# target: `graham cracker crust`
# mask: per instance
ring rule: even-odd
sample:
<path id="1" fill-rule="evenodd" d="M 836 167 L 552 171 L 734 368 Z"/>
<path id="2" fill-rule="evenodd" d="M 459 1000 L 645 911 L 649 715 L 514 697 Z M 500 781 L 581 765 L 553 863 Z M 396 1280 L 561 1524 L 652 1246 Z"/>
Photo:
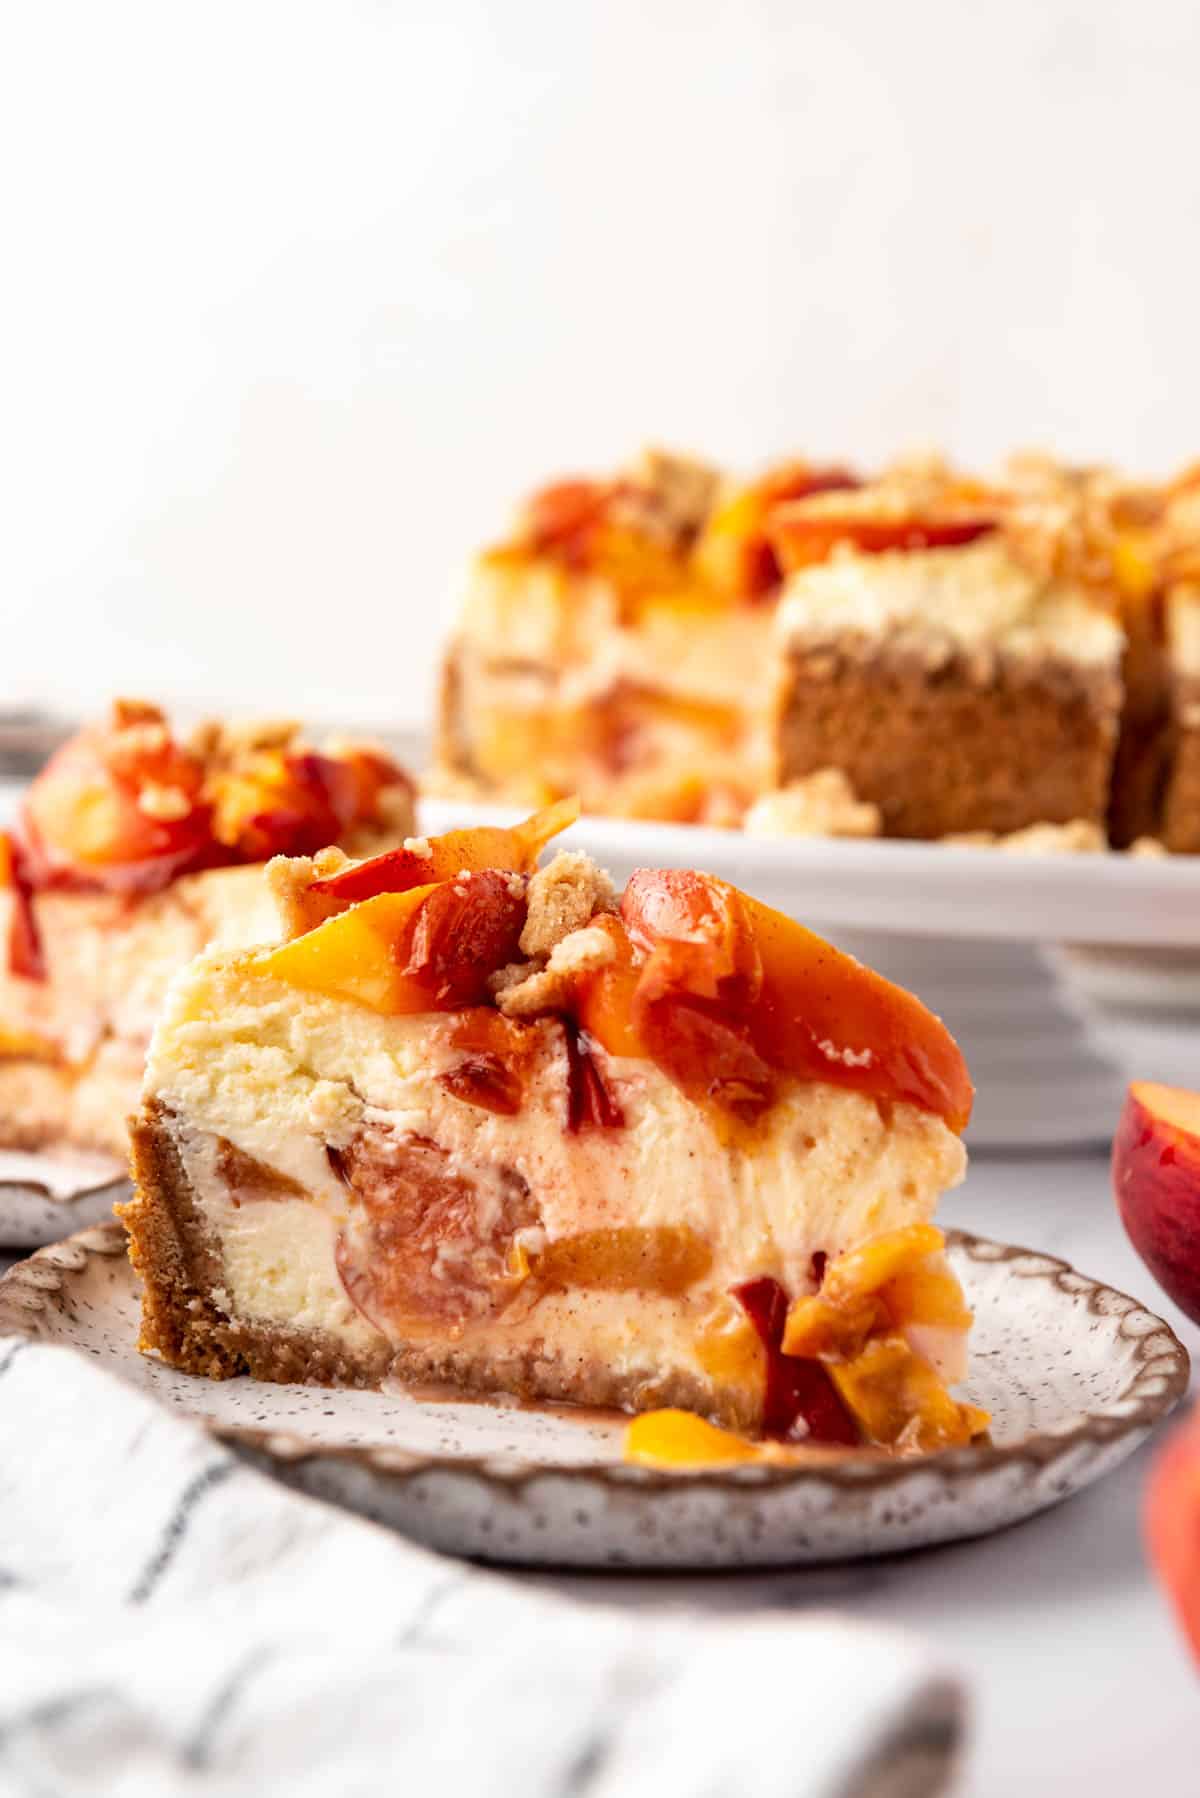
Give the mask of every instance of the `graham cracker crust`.
<path id="1" fill-rule="evenodd" d="M 219 1248 L 204 1219 L 179 1146 L 179 1121 L 152 1100 L 129 1123 L 134 1198 L 117 1210 L 128 1230 L 130 1259 L 143 1284 L 140 1347 L 182 1371 L 220 1380 L 245 1373 L 259 1380 L 347 1387 L 378 1387 L 385 1378 L 420 1388 L 435 1386 L 470 1396 L 508 1396 L 522 1400 L 562 1402 L 635 1412 L 666 1405 L 689 1409 L 728 1427 L 755 1430 L 760 1420 L 760 1401 L 678 1369 L 655 1375 L 622 1373 L 579 1352 L 579 1344 L 558 1348 L 544 1340 L 505 1347 L 463 1338 L 395 1345 L 384 1341 L 366 1353 L 356 1353 L 328 1334 L 230 1317 L 214 1296 L 223 1286 Z"/>
<path id="2" fill-rule="evenodd" d="M 143 1284 L 140 1349 L 156 1351 L 178 1369 L 219 1380 L 243 1373 L 273 1381 L 359 1386 L 378 1384 L 386 1369 L 387 1353 L 358 1358 L 327 1336 L 232 1320 L 213 1298 L 224 1277 L 218 1249 L 196 1200 L 168 1112 L 151 1102 L 129 1121 L 130 1164 L 135 1196 L 117 1211 L 128 1231 L 130 1259 Z"/>
<path id="3" fill-rule="evenodd" d="M 1038 822 L 1105 821 L 1121 694 L 1118 676 L 1068 663 L 995 655 L 984 666 L 960 649 L 931 660 L 910 649 L 849 635 L 831 641 L 792 644 L 786 655 L 776 712 L 777 778 L 782 785 L 826 767 L 840 768 L 849 779 L 859 799 L 879 806 L 886 836 L 931 839 L 973 830 L 1007 834 Z"/>

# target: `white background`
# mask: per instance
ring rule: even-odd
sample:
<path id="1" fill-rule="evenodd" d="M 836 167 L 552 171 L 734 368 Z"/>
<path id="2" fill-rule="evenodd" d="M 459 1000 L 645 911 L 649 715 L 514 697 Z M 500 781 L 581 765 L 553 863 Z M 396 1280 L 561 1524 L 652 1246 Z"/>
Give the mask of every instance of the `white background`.
<path id="1" fill-rule="evenodd" d="M 0 155 L 5 173 L 0 291 L 1 699 L 89 705 L 115 687 L 391 724 L 422 716 L 461 561 L 528 483 L 569 465 L 607 465 L 651 436 L 746 464 L 788 448 L 871 457 L 933 439 L 975 458 L 1033 441 L 1155 470 L 1197 453 L 1200 11 L 1188 1 L 895 0 L 425 0 L 420 4 L 40 0 L 6 9 L 0 56 Z"/>

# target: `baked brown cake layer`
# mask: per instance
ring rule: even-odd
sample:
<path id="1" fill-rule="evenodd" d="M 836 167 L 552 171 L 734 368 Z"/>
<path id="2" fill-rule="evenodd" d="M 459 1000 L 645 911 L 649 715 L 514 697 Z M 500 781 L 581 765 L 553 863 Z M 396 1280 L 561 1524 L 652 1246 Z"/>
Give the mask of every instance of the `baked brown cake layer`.
<path id="1" fill-rule="evenodd" d="M 1161 834 L 1168 850 L 1177 853 L 1200 854 L 1200 676 L 1178 676 L 1173 684 L 1170 769 L 1165 788 Z"/>
<path id="2" fill-rule="evenodd" d="M 417 1386 L 435 1384 L 467 1394 L 508 1394 L 521 1399 L 572 1403 L 637 1411 L 660 1406 L 680 1406 L 733 1428 L 755 1428 L 759 1421 L 743 1394 L 676 1372 L 653 1379 L 618 1374 L 602 1360 L 555 1352 L 536 1342 L 505 1351 L 481 1350 L 465 1339 L 382 1347 L 360 1355 L 325 1334 L 229 1317 L 215 1296 L 224 1287 L 220 1255 L 198 1205 L 179 1144 L 177 1119 L 151 1100 L 129 1124 L 135 1197 L 118 1210 L 129 1232 L 131 1261 L 144 1283 L 140 1345 L 182 1371 L 220 1380 L 242 1374 L 269 1381 L 374 1388 L 390 1377 Z"/>
<path id="3" fill-rule="evenodd" d="M 777 773 L 780 785 L 832 766 L 846 773 L 859 799 L 879 806 L 887 836 L 926 839 L 979 830 L 1005 835 L 1038 822 L 1104 821 L 1108 801 L 1121 693 L 1117 676 L 1063 661 L 996 655 L 981 660 L 959 650 L 930 658 L 912 650 L 849 636 L 835 640 L 792 644 L 786 654 L 777 711 Z"/>

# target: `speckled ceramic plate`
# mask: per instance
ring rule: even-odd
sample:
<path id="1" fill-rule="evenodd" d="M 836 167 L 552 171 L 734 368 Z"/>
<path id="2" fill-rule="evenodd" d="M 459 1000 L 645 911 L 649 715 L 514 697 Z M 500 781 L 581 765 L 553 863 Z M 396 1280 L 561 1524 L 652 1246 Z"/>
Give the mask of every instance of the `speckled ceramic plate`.
<path id="1" fill-rule="evenodd" d="M 663 1474 L 620 1464 L 621 1419 L 495 1403 L 429 1402 L 401 1392 L 341 1392 L 240 1379 L 218 1384 L 175 1372 L 135 1351 L 138 1293 L 118 1225 L 106 1223 L 38 1253 L 0 1279 L 0 1331 L 69 1344 L 102 1360 L 114 1373 L 187 1413 L 292 1486 L 349 1507 L 443 1550 L 501 1561 L 598 1567 L 703 1568 L 810 1563 L 893 1552 L 982 1533 L 1018 1521 L 1073 1494 L 1123 1460 L 1185 1391 L 1189 1358 L 1168 1326 L 1130 1299 L 1043 1255 L 964 1235 L 950 1236 L 950 1255 L 976 1313 L 969 1396 L 993 1413 L 993 1442 L 913 1461 L 856 1455 L 818 1465 Z"/>
<path id="2" fill-rule="evenodd" d="M 116 1158 L 65 1149 L 60 1151 L 23 1152 L 0 1149 L 0 1251 L 29 1249 L 52 1243 L 111 1216 L 113 1204 L 129 1196 L 125 1168 Z"/>

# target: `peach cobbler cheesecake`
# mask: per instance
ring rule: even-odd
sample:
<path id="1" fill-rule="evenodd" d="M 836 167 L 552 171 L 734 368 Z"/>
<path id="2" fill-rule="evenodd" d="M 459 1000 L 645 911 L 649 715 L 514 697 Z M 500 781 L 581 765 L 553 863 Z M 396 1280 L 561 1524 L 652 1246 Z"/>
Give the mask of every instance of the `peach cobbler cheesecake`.
<path id="1" fill-rule="evenodd" d="M 983 478 L 932 455 L 906 458 L 867 476 L 798 459 L 744 482 L 682 456 L 651 452 L 611 478 L 556 481 L 529 499 L 506 539 L 475 558 L 446 661 L 431 791 L 536 804 L 575 791 L 589 812 L 747 828 L 768 835 L 902 838 L 992 844 L 1027 852 L 1123 849 L 1200 853 L 1200 476 L 1195 466 L 1166 481 L 1135 480 L 1108 466 L 1075 467 L 1049 455 L 1025 453 Z"/>
<path id="2" fill-rule="evenodd" d="M 392 1378 L 627 1409 L 685 1407 L 695 1420 L 795 1442 L 921 1451 L 968 1440 L 983 1420 L 948 1391 L 964 1374 L 969 1315 L 932 1220 L 939 1193 L 961 1179 L 972 1091 L 963 1059 L 943 1025 L 912 996 L 726 883 L 701 873 L 639 870 L 621 895 L 586 855 L 563 851 L 539 867 L 542 849 L 578 808 L 565 800 L 515 828 L 455 832 L 356 863 L 336 851 L 270 864 L 285 939 L 254 951 L 208 950 L 175 978 L 149 1054 L 142 1106 L 133 1126 L 135 1197 L 123 1211 L 143 1288 L 142 1347 L 191 1373 L 366 1386 Z"/>
<path id="3" fill-rule="evenodd" d="M 521 509 L 507 538 L 477 556 L 470 568 L 458 625 L 445 660 L 437 749 L 441 789 L 537 804 L 576 792 L 588 811 L 706 823 L 736 823 L 768 777 L 767 710 L 772 622 L 782 575 L 765 527 L 777 506 L 802 495 L 853 485 L 846 470 L 798 460 L 778 465 L 754 481 L 735 483 L 704 462 L 653 450 L 613 477 L 560 480 L 534 494 Z"/>
<path id="4" fill-rule="evenodd" d="M 334 742 L 318 753 L 303 741 L 296 725 L 201 726 L 186 741 L 175 736 L 157 706 L 119 700 L 108 718 L 83 730 L 56 753 L 29 789 L 13 829 L 0 833 L 0 1146 L 38 1147 L 65 1142 L 125 1155 L 125 1119 L 136 1104 L 151 1027 L 172 974 L 209 942 L 243 946 L 264 940 L 275 928 L 275 910 L 262 880 L 262 865 L 272 854 L 306 852 L 336 841 L 361 855 L 402 839 L 413 827 L 413 783 L 385 754 L 370 745 Z"/>

